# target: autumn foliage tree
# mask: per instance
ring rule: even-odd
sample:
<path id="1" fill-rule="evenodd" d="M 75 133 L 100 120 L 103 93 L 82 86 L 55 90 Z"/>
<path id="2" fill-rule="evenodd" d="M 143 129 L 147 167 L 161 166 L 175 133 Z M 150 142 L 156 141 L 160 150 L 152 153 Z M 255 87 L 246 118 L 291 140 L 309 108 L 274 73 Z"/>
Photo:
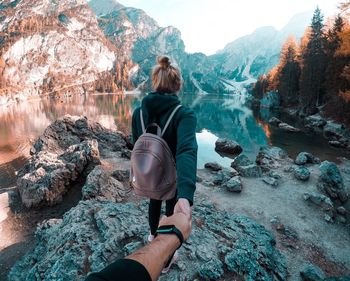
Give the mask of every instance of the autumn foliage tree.
<path id="1" fill-rule="evenodd" d="M 304 35 L 301 39 L 299 46 L 291 37 L 287 40 L 282 49 L 279 64 L 266 75 L 260 77 L 254 88 L 254 93 L 255 97 L 263 96 L 267 92 L 273 90 L 278 91 L 281 99 L 281 106 L 286 107 L 294 107 L 309 115 L 321 110 L 323 114 L 345 124 L 350 127 L 350 0 L 340 4 L 340 13 L 328 26 L 324 26 L 321 11 L 317 8 L 314 13 L 310 27 L 307 28 Z"/>
<path id="2" fill-rule="evenodd" d="M 309 40 L 304 51 L 301 55 L 301 62 L 300 93 L 300 103 L 305 106 L 305 110 L 311 109 L 312 112 L 313 109 L 321 104 L 324 93 L 322 87 L 324 80 L 324 73 L 326 65 L 326 57 L 324 49 L 325 41 L 325 37 L 323 31 L 323 17 L 318 6 L 314 13 L 312 20 Z"/>
<path id="3" fill-rule="evenodd" d="M 277 89 L 280 95 L 281 101 L 281 106 L 289 106 L 294 105 L 298 103 L 299 86 L 300 70 L 300 66 L 298 60 L 298 47 L 295 38 L 291 37 L 287 39 L 287 40 L 282 49 L 280 64 L 278 65 L 277 84 Z"/>

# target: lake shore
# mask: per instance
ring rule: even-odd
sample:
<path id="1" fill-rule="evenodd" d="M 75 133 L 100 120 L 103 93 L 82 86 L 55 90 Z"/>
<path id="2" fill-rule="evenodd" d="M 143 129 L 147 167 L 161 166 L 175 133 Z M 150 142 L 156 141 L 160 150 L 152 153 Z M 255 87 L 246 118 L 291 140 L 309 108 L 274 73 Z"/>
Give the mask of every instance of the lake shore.
<path id="1" fill-rule="evenodd" d="M 198 178 L 194 219 L 196 226 L 193 233 L 192 247 L 186 246 L 178 264 L 171 273 L 172 277 L 187 274 L 198 274 L 195 268 L 206 263 L 207 259 L 200 258 L 202 249 L 196 244 L 202 229 L 210 232 L 214 225 L 207 225 L 205 214 L 207 206 L 213 211 L 213 218 L 223 220 L 223 213 L 244 215 L 262 225 L 276 240 L 276 248 L 286 259 L 286 268 L 289 274 L 288 280 L 299 280 L 305 264 L 310 263 L 321 268 L 326 276 L 350 275 L 350 260 L 347 255 L 350 250 L 349 225 L 349 202 L 343 204 L 347 210 L 346 221 L 339 221 L 339 217 L 336 213 L 330 222 L 325 220 L 326 213 L 322 207 L 305 200 L 305 193 L 323 195 L 317 188 L 321 172 L 317 163 L 307 163 L 303 165 L 311 172 L 308 181 L 299 181 L 295 175 L 296 166 L 293 160 L 287 157 L 277 157 L 272 159 L 274 166 L 272 175 L 263 165 L 258 167 L 264 168 L 262 177 L 249 177 L 238 175 L 242 185 L 241 192 L 230 192 L 226 184 L 232 177 L 233 169 L 222 168 L 218 170 L 200 169 L 197 174 Z M 101 165 L 96 166 L 90 180 L 93 186 L 102 186 L 106 188 L 97 188 L 97 195 L 87 198 L 91 191 L 87 191 L 85 181 L 70 187 L 62 200 L 52 207 L 40 207 L 29 209 L 20 206 L 21 199 L 16 188 L 6 191 L 10 196 L 10 207 L 5 210 L 7 218 L 0 223 L 1 237 L 5 237 L 1 244 L 0 264 L 3 269 L 1 279 L 7 274 L 16 261 L 24 255 L 29 258 L 38 253 L 42 246 L 40 241 L 35 241 L 34 233 L 40 223 L 37 234 L 44 235 L 46 231 L 53 231 L 49 237 L 49 243 L 53 243 L 50 251 L 55 251 L 55 247 L 64 246 L 69 241 L 54 241 L 52 235 L 63 224 L 68 231 L 76 231 L 71 222 L 62 220 L 62 216 L 69 217 L 69 213 L 101 205 L 99 208 L 113 208 L 120 205 L 120 212 L 130 212 L 122 206 L 134 206 L 143 210 L 145 202 L 128 191 L 126 176 L 118 171 L 127 171 L 129 166 L 128 153 L 124 143 L 113 150 L 102 142 L 99 146 L 101 154 Z M 350 162 L 344 159 L 338 166 L 342 177 L 346 192 L 349 193 L 350 181 Z M 138 234 L 127 241 L 134 244 L 128 246 L 138 247 L 144 243 L 143 237 L 147 232 L 147 223 L 140 219 L 141 229 L 134 229 Z M 226 239 L 214 236 L 213 244 L 208 245 L 208 249 L 217 244 L 226 245 Z M 185 262 L 192 262 L 195 269 L 186 273 L 182 267 Z M 123 254 L 126 245 L 124 242 L 114 249 L 118 256 Z M 218 260 L 224 270 L 222 277 L 228 276 L 226 260 Z M 270 178 L 270 184 L 274 175 L 278 185 L 266 184 L 265 178 Z M 120 229 L 109 226 L 117 234 L 123 235 Z M 45 139 L 45 133 L 42 143 L 53 143 L 51 138 Z M 84 125 L 78 117 L 72 124 Z M 84 248 L 84 243 L 78 239 L 75 243 Z M 253 234 L 253 240 L 260 235 L 260 230 Z M 98 132 L 93 130 L 89 135 L 98 136 Z M 108 133 L 112 132 L 101 128 L 101 132 Z M 23 275 L 27 272 L 22 263 Z M 119 194 L 109 193 L 117 189 Z M 187 260 L 192 254 L 196 254 L 194 258 Z M 45 262 L 41 259 L 40 264 L 45 267 Z M 102 172 L 95 173 L 99 166 Z M 339 203 L 336 199 L 334 203 L 338 207 Z M 167 276 L 163 276 L 161 280 L 166 280 Z M 282 270 L 277 274 L 284 274 Z M 90 128 L 95 125 L 86 125 Z M 100 243 L 97 237 L 96 244 Z M 102 174 L 107 176 L 97 176 Z"/>

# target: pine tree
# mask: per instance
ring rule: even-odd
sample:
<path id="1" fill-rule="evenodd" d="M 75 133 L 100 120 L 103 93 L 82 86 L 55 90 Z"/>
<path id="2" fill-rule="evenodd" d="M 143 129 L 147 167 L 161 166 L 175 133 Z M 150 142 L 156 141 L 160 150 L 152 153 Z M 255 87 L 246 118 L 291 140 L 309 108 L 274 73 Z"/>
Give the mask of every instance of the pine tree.
<path id="1" fill-rule="evenodd" d="M 297 44 L 294 38 L 290 36 L 287 40 L 282 49 L 280 63 L 278 67 L 277 81 L 277 87 L 281 100 L 281 106 L 287 106 L 296 105 L 298 101 L 299 84 L 300 72 L 300 67 L 299 63 L 297 59 L 298 55 L 298 49 Z"/>
<path id="2" fill-rule="evenodd" d="M 312 111 L 317 106 L 321 105 L 323 94 L 322 86 L 324 79 L 324 74 L 326 62 L 326 58 L 324 48 L 325 37 L 323 31 L 323 17 L 319 8 L 317 7 L 314 13 L 311 25 L 310 37 L 305 50 L 302 54 L 302 67 L 300 83 L 300 93 L 301 99 L 300 101 L 307 111 Z"/>

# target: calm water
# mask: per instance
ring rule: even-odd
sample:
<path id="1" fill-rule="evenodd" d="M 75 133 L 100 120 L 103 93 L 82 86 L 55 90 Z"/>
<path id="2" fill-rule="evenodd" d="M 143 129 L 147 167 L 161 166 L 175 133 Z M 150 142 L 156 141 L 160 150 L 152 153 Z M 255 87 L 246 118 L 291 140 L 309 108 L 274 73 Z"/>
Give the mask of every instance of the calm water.
<path id="1" fill-rule="evenodd" d="M 117 129 L 126 133 L 130 133 L 131 116 L 134 108 L 140 104 L 142 96 L 138 95 L 90 95 L 88 96 L 78 96 L 63 100 L 46 99 L 22 103 L 0 108 L 0 188 L 9 187 L 15 184 L 16 171 L 21 167 L 28 156 L 30 147 L 33 142 L 51 122 L 66 114 L 77 115 L 85 115 L 91 120 L 96 121 L 109 128 Z M 334 160 L 341 156 L 347 156 L 342 151 L 329 147 L 325 140 L 301 133 L 295 134 L 286 133 L 268 126 L 265 122 L 254 117 L 252 111 L 243 105 L 239 95 L 233 97 L 208 95 L 198 97 L 184 94 L 181 98 L 184 104 L 193 108 L 196 113 L 198 121 L 197 132 L 197 138 L 199 147 L 198 162 L 198 167 L 203 167 L 204 163 L 211 161 L 216 161 L 228 167 L 232 160 L 227 158 L 223 158 L 214 151 L 214 144 L 218 137 L 225 137 L 235 140 L 241 144 L 247 154 L 253 159 L 258 151 L 260 146 L 269 144 L 279 146 L 286 149 L 292 157 L 303 151 L 308 151 L 323 159 Z"/>

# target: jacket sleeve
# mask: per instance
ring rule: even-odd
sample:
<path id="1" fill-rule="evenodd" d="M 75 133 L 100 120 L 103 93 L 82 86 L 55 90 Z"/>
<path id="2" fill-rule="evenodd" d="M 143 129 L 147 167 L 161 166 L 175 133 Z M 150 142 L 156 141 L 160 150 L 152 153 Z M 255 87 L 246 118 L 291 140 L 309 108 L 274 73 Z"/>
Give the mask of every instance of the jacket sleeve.
<path id="1" fill-rule="evenodd" d="M 177 129 L 177 137 L 176 160 L 177 182 L 177 198 L 183 198 L 188 199 L 191 205 L 193 205 L 193 199 L 196 188 L 197 159 L 197 152 L 198 148 L 196 138 L 196 126 L 197 120 L 193 111 L 189 110 L 190 111 L 185 112 L 179 121 Z"/>
<path id="2" fill-rule="evenodd" d="M 139 136 L 138 135 L 137 118 L 138 116 L 139 118 L 140 113 L 140 109 L 138 108 L 135 110 L 134 111 L 132 117 L 132 142 L 134 145 L 137 140 Z"/>

